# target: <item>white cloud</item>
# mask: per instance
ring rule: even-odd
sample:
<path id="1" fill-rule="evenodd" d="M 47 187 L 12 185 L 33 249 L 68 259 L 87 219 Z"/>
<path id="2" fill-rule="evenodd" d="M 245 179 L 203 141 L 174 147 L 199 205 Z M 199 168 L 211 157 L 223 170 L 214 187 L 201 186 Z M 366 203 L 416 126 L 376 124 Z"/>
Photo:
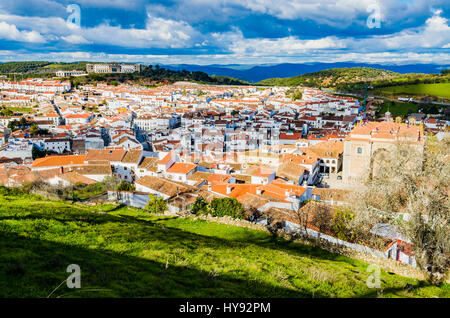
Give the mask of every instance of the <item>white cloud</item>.
<path id="1" fill-rule="evenodd" d="M 321 62 L 325 63 L 340 62 L 351 62 L 370 63 L 393 64 L 430 63 L 445 65 L 450 65 L 450 55 L 443 53 L 416 53 L 410 52 L 406 53 L 384 52 L 375 53 L 313 52 L 311 54 L 299 56 L 268 56 L 262 57 L 258 56 L 233 54 L 179 55 L 175 54 L 167 55 L 151 55 L 117 54 L 82 52 L 78 51 L 74 52 L 27 53 L 22 54 L 6 50 L 0 52 L 0 61 L 23 61 L 30 60 L 63 61 L 70 62 L 87 60 L 92 61 L 106 61 L 140 62 L 153 64 L 157 63 L 162 64 L 196 64 L 200 65 L 219 64 L 234 64 L 238 61 L 239 64 L 247 64 L 252 65 L 266 63 L 271 63 L 275 64 L 284 63 L 308 63 Z"/>
<path id="2" fill-rule="evenodd" d="M 145 28 L 125 28 L 104 23 L 93 27 L 70 28 L 63 18 L 55 17 L 45 18 L 0 14 L 0 34 L 0 38 L 37 43 L 63 41 L 74 45 L 87 44 L 96 44 L 132 48 L 193 48 L 201 52 L 208 51 L 213 47 L 222 54 L 192 55 L 174 55 L 168 56 L 113 54 L 81 52 L 55 52 L 50 55 L 42 53 L 42 59 L 55 58 L 74 60 L 81 59 L 112 60 L 120 58 L 129 61 L 144 61 L 175 64 L 182 63 L 255 63 L 306 62 L 359 61 L 384 63 L 385 62 L 424 62 L 443 63 L 449 60 L 448 52 L 439 53 L 444 49 L 450 48 L 450 28 L 447 20 L 438 9 L 421 27 L 408 29 L 388 35 L 378 35 L 363 37 L 348 37 L 328 36 L 314 39 L 292 36 L 277 38 L 248 38 L 236 27 L 231 27 L 230 31 L 202 34 L 186 21 L 168 18 L 156 17 L 149 8 Z M 255 12 L 261 12 L 292 19 L 305 16 L 309 14 L 316 19 L 336 17 L 336 21 L 347 15 L 353 17 L 364 11 L 368 3 L 373 3 L 373 0 L 346 0 L 321 2 L 321 7 L 309 0 L 295 2 L 282 0 L 276 6 L 265 0 L 243 0 L 234 3 L 249 8 Z M 204 3 L 205 7 L 226 5 L 221 2 L 208 2 L 204 0 L 192 0 L 196 8 Z M 122 5 L 125 1 L 116 0 L 115 5 Z M 36 58 L 36 54 L 30 54 L 30 58 Z M 384 0 L 380 4 L 387 5 Z M 422 53 L 427 49 L 430 53 Z"/>
<path id="3" fill-rule="evenodd" d="M 87 40 L 83 37 L 79 35 L 73 34 L 74 35 L 64 36 L 60 37 L 65 41 L 72 44 L 89 44 L 93 43 Z"/>
<path id="4" fill-rule="evenodd" d="M 124 47 L 149 48 L 177 48 L 189 46 L 193 46 L 195 41 L 201 37 L 200 33 L 184 21 L 178 21 L 156 17 L 154 17 L 148 14 L 145 28 L 141 29 L 135 28 L 123 28 L 120 26 L 112 26 L 106 23 L 94 27 L 86 28 L 72 28 L 64 19 L 56 17 L 45 18 L 37 17 L 25 17 L 14 15 L 0 14 L 0 21 L 6 21 L 22 27 L 35 30 L 27 36 L 32 37 L 37 41 L 37 37 L 40 33 L 46 35 L 50 39 L 54 40 L 60 38 L 65 41 L 74 44 L 86 44 L 90 43 L 110 45 Z M 24 37 L 28 33 L 23 33 Z"/>
<path id="5" fill-rule="evenodd" d="M 44 38 L 39 32 L 33 31 L 26 31 L 24 30 L 20 31 L 15 25 L 2 21 L 0 24 L 0 39 L 10 40 L 22 42 L 41 43 L 47 42 Z"/>
<path id="6" fill-rule="evenodd" d="M 145 29 L 140 29 L 132 28 L 124 29 L 119 26 L 112 26 L 105 24 L 100 25 L 93 28 L 82 28 L 78 31 L 84 38 L 97 44 L 105 44 L 125 47 L 148 48 L 179 48 L 193 45 L 193 42 L 199 35 L 197 31 L 185 22 L 153 17 L 148 15 Z"/>
<path id="7" fill-rule="evenodd" d="M 442 12 L 438 10 L 434 12 L 433 16 L 426 20 L 426 22 L 424 26 L 418 29 L 406 30 L 400 32 L 389 36 L 383 37 L 381 41 L 380 41 L 384 48 L 393 49 L 398 49 L 415 48 L 419 47 L 424 48 L 439 48 L 450 42 L 450 26 L 447 24 L 448 20 L 444 17 L 439 16 Z"/>
<path id="8" fill-rule="evenodd" d="M 421 49 L 439 49 L 448 47 L 450 40 L 450 28 L 447 19 L 440 16 L 441 11 L 435 11 L 432 17 L 426 20 L 426 22 L 421 28 L 408 29 L 390 35 L 374 36 L 359 38 L 351 38 L 353 37 L 341 38 L 331 36 L 315 39 L 302 39 L 293 36 L 273 39 L 263 38 L 256 38 L 248 39 L 244 37 L 241 31 L 235 28 L 232 32 L 217 34 L 213 34 L 213 38 L 219 43 L 225 44 L 229 51 L 241 55 L 247 55 L 264 57 L 271 56 L 292 56 L 304 54 L 309 54 L 321 52 L 325 55 L 332 52 L 345 51 L 357 53 L 367 52 L 368 53 L 378 53 L 396 50 L 400 52 Z"/>

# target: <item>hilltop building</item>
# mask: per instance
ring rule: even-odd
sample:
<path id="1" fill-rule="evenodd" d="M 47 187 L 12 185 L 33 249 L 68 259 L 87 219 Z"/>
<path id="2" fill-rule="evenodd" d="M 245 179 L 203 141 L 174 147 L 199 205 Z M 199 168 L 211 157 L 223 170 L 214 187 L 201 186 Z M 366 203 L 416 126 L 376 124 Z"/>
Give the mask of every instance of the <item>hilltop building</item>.
<path id="1" fill-rule="evenodd" d="M 130 73 L 141 72 L 141 65 L 139 64 L 125 64 L 111 63 L 108 63 L 104 64 L 86 64 L 86 69 L 87 73 Z"/>

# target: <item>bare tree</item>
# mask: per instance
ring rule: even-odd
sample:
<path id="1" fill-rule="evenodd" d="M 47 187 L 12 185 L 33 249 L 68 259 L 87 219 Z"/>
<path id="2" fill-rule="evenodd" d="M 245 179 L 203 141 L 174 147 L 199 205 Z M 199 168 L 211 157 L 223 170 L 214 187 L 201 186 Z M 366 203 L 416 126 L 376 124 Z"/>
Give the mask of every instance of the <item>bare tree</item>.
<path id="1" fill-rule="evenodd" d="M 306 234 L 307 232 L 307 228 L 310 217 L 311 207 L 307 204 L 303 204 L 297 201 L 295 205 L 293 205 L 293 209 L 295 210 L 295 215 L 298 221 L 299 225 L 304 227 L 304 230 Z"/>
<path id="2" fill-rule="evenodd" d="M 365 183 L 365 187 L 359 191 L 354 201 L 357 211 L 353 226 L 357 227 L 360 233 L 368 233 L 376 222 L 386 222 L 394 225 L 409 238 L 414 249 L 415 258 L 418 265 L 427 275 L 430 282 L 436 284 L 445 279 L 450 263 L 450 203 L 449 196 L 450 183 L 449 138 L 439 142 L 435 137 L 428 137 L 423 150 L 408 144 L 398 144 L 389 151 L 384 152 L 380 158 L 375 159 L 378 168 Z M 403 220 L 399 213 L 407 217 Z"/>
<path id="3" fill-rule="evenodd" d="M 312 218 L 312 223 L 319 229 L 318 238 L 319 240 L 320 238 L 320 234 L 330 228 L 333 217 L 333 215 L 330 210 L 330 209 L 327 205 L 320 203 L 316 203 L 315 205 L 314 203 L 315 208 L 314 210 L 314 214 Z"/>

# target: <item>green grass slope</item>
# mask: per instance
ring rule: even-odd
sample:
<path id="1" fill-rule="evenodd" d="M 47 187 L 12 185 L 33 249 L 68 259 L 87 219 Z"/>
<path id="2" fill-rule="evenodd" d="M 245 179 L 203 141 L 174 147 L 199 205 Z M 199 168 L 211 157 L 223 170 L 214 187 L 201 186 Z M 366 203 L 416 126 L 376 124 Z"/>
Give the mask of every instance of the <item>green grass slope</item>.
<path id="1" fill-rule="evenodd" d="M 0 297 L 46 297 L 56 290 L 50 297 L 377 297 L 377 290 L 367 288 L 367 264 L 315 248 L 273 238 L 264 232 L 188 218 L 176 218 L 152 216 L 132 208 L 110 205 L 99 205 L 90 207 L 58 201 L 45 200 L 33 195 L 21 194 L 0 187 Z M 381 282 L 384 297 L 449 297 L 450 290 L 447 284 L 436 287 L 418 281 L 382 271 Z M 70 264 L 78 264 L 81 269 L 81 289 L 69 289 L 63 281 L 69 276 L 65 268 Z"/>
<path id="2" fill-rule="evenodd" d="M 440 97 L 450 99 L 450 83 L 436 83 L 434 84 L 420 84 L 406 85 L 394 86 L 377 89 L 375 93 L 379 92 L 383 94 L 394 95 L 427 95 Z"/>

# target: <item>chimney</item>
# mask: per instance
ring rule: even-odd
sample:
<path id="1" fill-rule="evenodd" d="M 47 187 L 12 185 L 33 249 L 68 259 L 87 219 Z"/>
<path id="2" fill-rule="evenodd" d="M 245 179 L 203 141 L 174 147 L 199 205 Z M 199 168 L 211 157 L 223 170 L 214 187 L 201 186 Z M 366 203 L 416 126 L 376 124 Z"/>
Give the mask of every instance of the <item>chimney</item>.
<path id="1" fill-rule="evenodd" d="M 289 197 L 291 194 L 290 190 L 286 190 L 285 193 L 286 197 Z"/>
<path id="2" fill-rule="evenodd" d="M 64 169 L 61 165 L 60 169 L 60 173 L 63 174 L 64 173 Z"/>
<path id="3" fill-rule="evenodd" d="M 229 194 L 230 194 L 233 188 L 229 185 L 227 185 L 226 189 L 226 193 Z"/>
<path id="4" fill-rule="evenodd" d="M 256 190 L 256 194 L 261 195 L 263 191 L 262 188 L 257 188 Z"/>

